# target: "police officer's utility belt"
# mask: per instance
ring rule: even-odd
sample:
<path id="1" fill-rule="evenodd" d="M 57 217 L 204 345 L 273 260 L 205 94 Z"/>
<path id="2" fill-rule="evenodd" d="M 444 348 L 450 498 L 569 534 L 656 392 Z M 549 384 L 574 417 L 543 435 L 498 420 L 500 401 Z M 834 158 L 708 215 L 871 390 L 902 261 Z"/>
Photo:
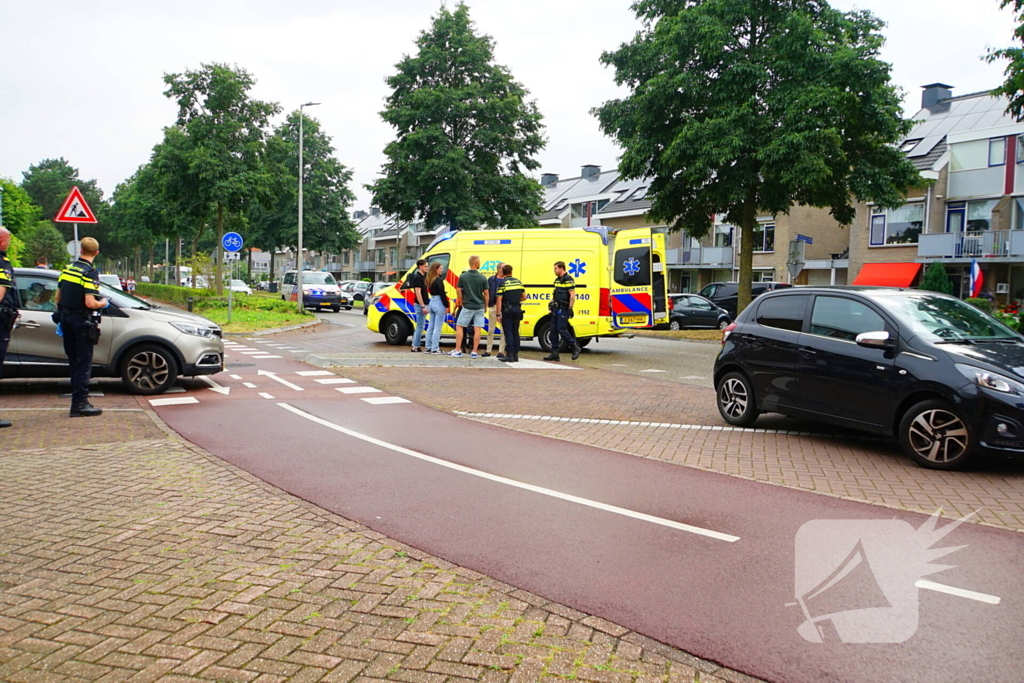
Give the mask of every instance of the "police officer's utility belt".
<path id="1" fill-rule="evenodd" d="M 60 307 L 53 317 L 59 323 L 67 320 L 67 316 L 72 315 L 79 316 L 83 316 L 82 329 L 82 333 L 92 345 L 97 345 L 101 335 L 98 318 L 90 314 L 88 309 L 81 309 L 64 307 Z"/>
<path id="2" fill-rule="evenodd" d="M 0 307 L 0 333 L 6 334 L 12 330 L 19 315 L 17 310 L 1 306 Z"/>

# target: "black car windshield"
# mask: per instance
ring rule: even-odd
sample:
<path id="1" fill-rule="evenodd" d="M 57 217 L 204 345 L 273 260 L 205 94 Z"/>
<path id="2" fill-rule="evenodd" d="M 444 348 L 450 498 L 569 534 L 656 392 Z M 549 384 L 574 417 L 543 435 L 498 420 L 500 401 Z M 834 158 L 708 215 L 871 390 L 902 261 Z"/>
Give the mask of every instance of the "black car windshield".
<path id="1" fill-rule="evenodd" d="M 1019 340 L 1020 336 L 992 317 L 971 305 L 956 299 L 926 294 L 910 294 L 906 295 L 878 297 L 876 301 L 895 315 L 903 323 L 909 325 L 913 333 L 930 342 L 946 342 L 988 340 Z"/>

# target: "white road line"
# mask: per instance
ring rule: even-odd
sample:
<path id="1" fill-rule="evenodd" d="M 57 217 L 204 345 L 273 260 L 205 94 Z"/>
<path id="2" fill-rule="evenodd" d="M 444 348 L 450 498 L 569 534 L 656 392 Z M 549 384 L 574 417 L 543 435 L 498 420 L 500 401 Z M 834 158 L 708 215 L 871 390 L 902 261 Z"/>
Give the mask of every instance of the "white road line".
<path id="1" fill-rule="evenodd" d="M 188 396 L 190 397 L 169 398 L 155 399 L 150 399 L 149 402 L 154 406 L 182 405 L 187 404 L 197 404 L 200 402 L 194 397 Z"/>
<path id="2" fill-rule="evenodd" d="M 199 377 L 203 381 L 210 385 L 209 389 L 223 395 L 229 395 L 230 391 L 230 387 L 224 387 L 207 376 L 204 375 Z"/>
<path id="3" fill-rule="evenodd" d="M 668 371 L 657 369 L 644 369 L 646 370 L 641 370 L 640 373 L 665 373 Z"/>
<path id="4" fill-rule="evenodd" d="M 250 356 L 255 355 L 268 353 L 266 351 L 258 350 L 251 350 L 247 351 L 241 351 L 240 354 Z"/>
<path id="5" fill-rule="evenodd" d="M 258 375 L 261 375 L 269 377 L 273 380 L 296 391 L 304 391 L 304 388 L 287 381 L 277 376 L 277 374 L 272 372 L 262 370 L 258 370 Z"/>
<path id="6" fill-rule="evenodd" d="M 833 434 L 810 432 L 795 430 L 751 428 L 725 426 L 629 421 L 589 418 L 483 413 L 473 413 L 462 411 L 452 411 L 457 415 L 473 418 L 523 420 L 534 421 L 565 422 L 614 426 L 633 426 L 685 430 L 768 434 L 869 441 L 884 441 L 888 439 L 867 434 Z"/>
<path id="7" fill-rule="evenodd" d="M 362 398 L 361 400 L 370 404 L 375 405 L 410 403 L 408 400 L 398 397 L 390 396 L 392 397 L 380 397 Z"/>
<path id="8" fill-rule="evenodd" d="M 318 379 L 314 380 L 315 382 L 323 385 L 346 384 L 355 383 L 355 381 L 350 379 L 344 378 L 340 378 Z"/>
<path id="9" fill-rule="evenodd" d="M 240 380 L 243 378 L 240 376 L 235 374 L 231 374 L 230 377 L 235 380 Z"/>
<path id="10" fill-rule="evenodd" d="M 296 375 L 306 377 L 329 376 L 333 375 L 333 373 L 329 371 L 323 370 L 316 370 L 312 371 L 300 371 L 295 373 Z"/>
<path id="11" fill-rule="evenodd" d="M 279 359 L 283 357 L 276 355 L 264 354 L 262 355 L 253 355 L 249 357 L 252 359 L 260 360 L 263 359 Z"/>
<path id="12" fill-rule="evenodd" d="M 253 388 L 257 388 L 257 385 L 250 382 L 244 382 L 243 385 L 248 388 L 253 389 Z"/>
<path id="13" fill-rule="evenodd" d="M 380 393 L 380 390 L 372 387 L 340 387 L 335 390 L 345 394 L 374 393 Z"/>
<path id="14" fill-rule="evenodd" d="M 260 392 L 259 395 L 264 398 L 267 399 L 273 399 L 276 398 L 272 395 L 268 393 L 264 392 Z"/>
<path id="15" fill-rule="evenodd" d="M 485 472 L 430 456 L 404 447 L 398 446 L 340 426 L 284 403 L 278 403 L 279 406 L 299 416 L 322 425 L 328 428 L 375 445 L 406 455 L 467 474 L 525 490 L 612 513 L 727 542 L 739 541 L 739 537 L 674 521 L 556 491 Z"/>
<path id="16" fill-rule="evenodd" d="M 916 587 L 974 600 L 985 603 L 995 605 L 1000 604 L 1001 598 L 996 596 L 940 584 L 922 579 L 915 582 Z"/>

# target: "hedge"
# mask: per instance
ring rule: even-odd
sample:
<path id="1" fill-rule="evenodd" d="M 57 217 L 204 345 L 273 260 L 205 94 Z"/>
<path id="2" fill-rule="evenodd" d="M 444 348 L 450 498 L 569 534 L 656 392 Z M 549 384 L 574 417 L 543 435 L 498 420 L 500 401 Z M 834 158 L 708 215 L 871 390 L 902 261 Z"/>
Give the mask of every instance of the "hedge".
<path id="1" fill-rule="evenodd" d="M 137 283 L 137 294 L 143 296 L 185 307 L 189 297 L 194 299 L 194 311 L 217 309 L 226 309 L 228 305 L 228 296 L 217 296 L 213 290 L 147 283 Z M 232 298 L 234 308 L 286 313 L 295 311 L 297 304 L 276 298 L 235 293 Z"/>

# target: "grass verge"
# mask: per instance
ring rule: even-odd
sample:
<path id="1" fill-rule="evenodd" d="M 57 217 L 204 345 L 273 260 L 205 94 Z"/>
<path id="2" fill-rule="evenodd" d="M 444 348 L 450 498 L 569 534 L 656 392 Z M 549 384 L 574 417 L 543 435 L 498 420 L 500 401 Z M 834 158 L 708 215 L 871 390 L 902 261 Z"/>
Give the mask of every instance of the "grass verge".
<path id="1" fill-rule="evenodd" d="M 308 314 L 300 315 L 294 309 L 290 312 L 272 311 L 240 307 L 236 306 L 233 310 L 231 324 L 227 323 L 227 307 L 219 308 L 201 308 L 197 306 L 194 312 L 218 324 L 225 333 L 247 333 L 302 324 L 315 320 L 315 316 Z"/>
<path id="2" fill-rule="evenodd" d="M 713 341 L 720 342 L 722 338 L 722 330 L 681 330 L 677 331 L 665 330 L 638 330 L 634 333 L 638 336 L 656 338 L 701 341 Z"/>

